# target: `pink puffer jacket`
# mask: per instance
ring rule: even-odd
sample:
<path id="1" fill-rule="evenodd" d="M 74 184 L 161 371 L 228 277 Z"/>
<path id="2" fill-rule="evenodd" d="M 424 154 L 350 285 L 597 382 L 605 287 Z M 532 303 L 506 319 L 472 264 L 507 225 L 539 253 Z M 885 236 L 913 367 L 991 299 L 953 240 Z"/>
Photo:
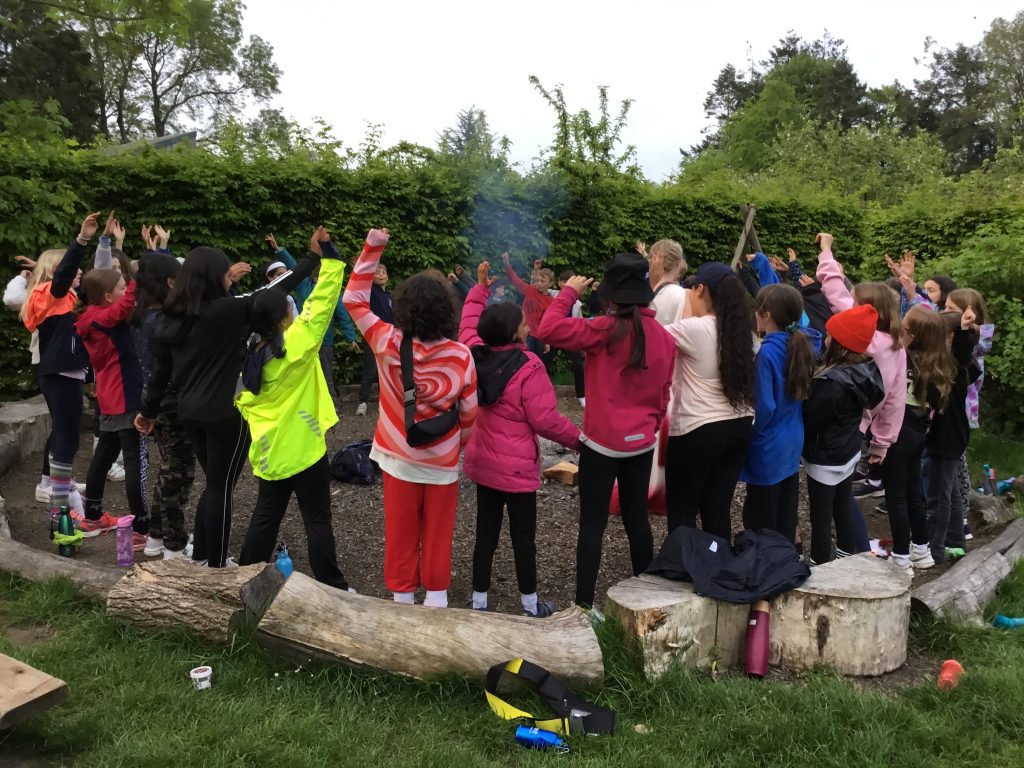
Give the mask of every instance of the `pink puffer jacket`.
<path id="1" fill-rule="evenodd" d="M 493 405 L 479 408 L 476 426 L 465 449 L 464 470 L 467 476 L 476 483 L 498 490 L 513 493 L 530 493 L 539 489 L 541 465 L 538 434 L 574 450 L 580 449 L 580 430 L 568 419 L 559 413 L 554 390 L 543 364 L 535 354 L 526 352 L 528 360 L 510 379 L 501 396 Z M 470 347 L 483 344 L 476 332 L 479 318 L 487 302 L 489 291 L 477 284 L 470 292 L 464 305 L 459 340 Z M 498 347 L 494 351 L 501 351 L 512 347 Z"/>

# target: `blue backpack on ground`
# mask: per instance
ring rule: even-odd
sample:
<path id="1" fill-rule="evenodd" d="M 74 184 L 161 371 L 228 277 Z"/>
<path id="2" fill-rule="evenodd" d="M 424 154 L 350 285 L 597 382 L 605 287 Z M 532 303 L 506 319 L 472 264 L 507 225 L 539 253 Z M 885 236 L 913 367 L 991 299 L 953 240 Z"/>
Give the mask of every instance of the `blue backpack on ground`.
<path id="1" fill-rule="evenodd" d="M 330 473 L 333 478 L 341 482 L 359 485 L 372 485 L 376 480 L 379 470 L 377 464 L 371 460 L 369 456 L 372 445 L 372 440 L 361 440 L 346 445 L 334 454 L 330 464 Z"/>

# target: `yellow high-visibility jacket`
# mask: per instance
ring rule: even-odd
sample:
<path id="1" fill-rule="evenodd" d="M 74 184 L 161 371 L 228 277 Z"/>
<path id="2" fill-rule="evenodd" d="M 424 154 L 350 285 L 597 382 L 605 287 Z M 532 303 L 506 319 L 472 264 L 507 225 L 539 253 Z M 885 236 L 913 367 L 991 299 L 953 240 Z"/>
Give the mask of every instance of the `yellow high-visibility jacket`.
<path id="1" fill-rule="evenodd" d="M 340 296 L 345 270 L 344 262 L 326 257 L 321 263 L 319 279 L 296 320 L 284 333 L 284 356 L 268 361 L 263 370 L 263 382 L 258 395 L 244 389 L 236 396 L 235 404 L 248 423 L 252 438 L 249 459 L 256 476 L 268 480 L 278 480 L 293 476 L 318 462 L 326 453 L 325 433 L 339 420 L 319 362 L 318 352 Z"/>

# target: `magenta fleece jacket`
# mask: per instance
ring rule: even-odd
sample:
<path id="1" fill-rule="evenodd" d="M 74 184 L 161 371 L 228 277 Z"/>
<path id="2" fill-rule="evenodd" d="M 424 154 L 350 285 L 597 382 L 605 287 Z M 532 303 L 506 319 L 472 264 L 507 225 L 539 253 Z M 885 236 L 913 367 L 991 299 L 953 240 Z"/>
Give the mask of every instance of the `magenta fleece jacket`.
<path id="1" fill-rule="evenodd" d="M 476 483 L 497 490 L 512 493 L 531 493 L 539 489 L 541 466 L 538 434 L 576 451 L 580 448 L 580 432 L 574 423 L 559 413 L 554 389 L 541 360 L 531 352 L 524 352 L 529 360 L 511 378 L 496 403 L 479 407 L 475 429 L 466 445 L 463 468 L 467 476 Z M 483 344 L 477 333 L 479 319 L 487 303 L 489 291 L 476 284 L 467 296 L 462 313 L 459 341 L 470 347 Z M 498 347 L 497 352 L 511 347 Z"/>
<path id="2" fill-rule="evenodd" d="M 655 445 L 657 430 L 665 417 L 669 401 L 676 348 L 673 338 L 657 321 L 653 310 L 646 308 L 640 310 L 646 342 L 646 368 L 628 368 L 633 338 L 632 331 L 615 343 L 610 337 L 617 321 L 613 316 L 604 315 L 589 319 L 568 317 L 570 310 L 579 297 L 575 290 L 565 286 L 545 313 L 536 335 L 552 347 L 585 353 L 585 407 L 583 429 L 585 439 L 615 452 L 632 453 Z"/>

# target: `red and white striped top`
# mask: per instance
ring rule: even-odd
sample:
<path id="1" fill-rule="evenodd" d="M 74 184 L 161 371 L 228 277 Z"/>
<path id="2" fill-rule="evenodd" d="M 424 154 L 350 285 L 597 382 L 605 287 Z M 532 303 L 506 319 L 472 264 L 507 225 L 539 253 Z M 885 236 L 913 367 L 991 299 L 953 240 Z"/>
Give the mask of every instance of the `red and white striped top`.
<path id="1" fill-rule="evenodd" d="M 448 339 L 426 342 L 413 339 L 414 377 L 417 395 L 417 421 L 449 411 L 456 403 L 459 411 L 459 424 L 448 435 L 429 445 L 415 448 L 406 443 L 404 400 L 400 355 L 403 331 L 377 317 L 370 308 L 370 295 L 373 279 L 387 238 L 382 233 L 372 230 L 354 268 L 343 296 L 343 303 L 374 353 L 378 370 L 380 395 L 380 414 L 375 432 L 371 457 L 381 465 L 382 469 L 398 479 L 420 483 L 446 485 L 457 481 L 460 450 L 467 444 L 477 416 L 477 385 L 475 368 L 469 347 Z"/>

